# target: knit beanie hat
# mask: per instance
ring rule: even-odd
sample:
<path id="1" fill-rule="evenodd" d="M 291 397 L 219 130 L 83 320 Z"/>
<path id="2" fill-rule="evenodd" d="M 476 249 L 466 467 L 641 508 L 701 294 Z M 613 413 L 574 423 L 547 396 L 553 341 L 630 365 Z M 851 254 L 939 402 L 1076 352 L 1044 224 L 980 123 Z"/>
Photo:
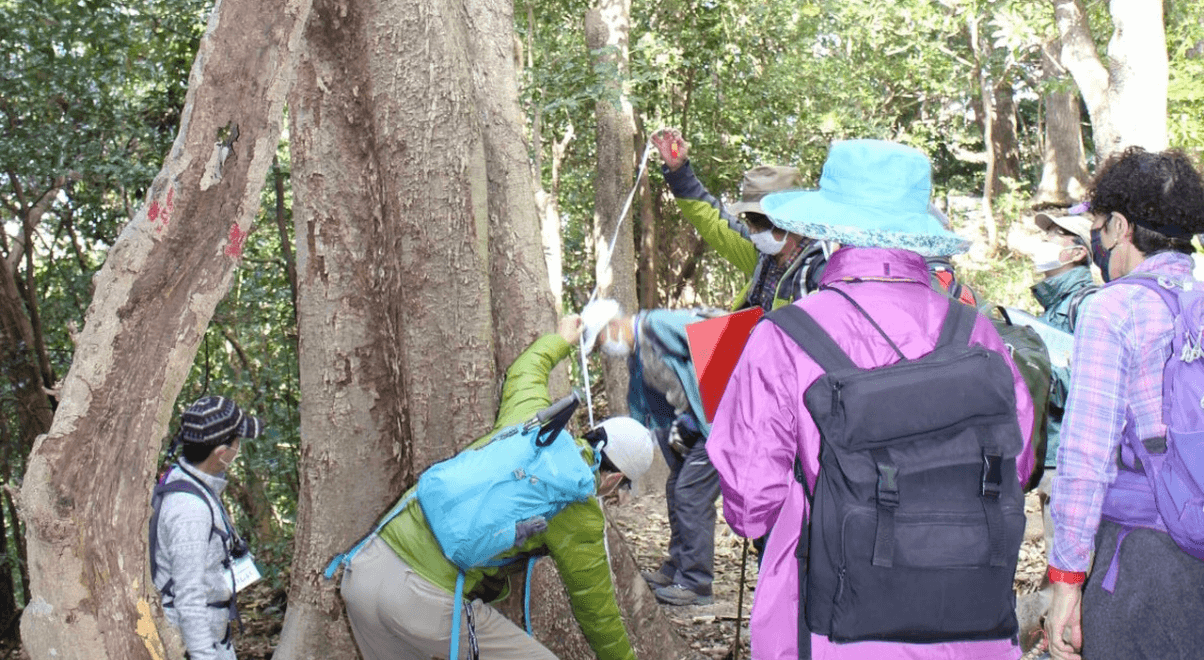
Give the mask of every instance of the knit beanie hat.
<path id="1" fill-rule="evenodd" d="M 227 444 L 238 438 L 257 438 L 262 432 L 262 423 L 258 418 L 246 414 L 230 400 L 221 396 L 207 396 L 198 400 L 182 413 L 179 439 L 186 443 L 201 445 L 212 445 Z"/>

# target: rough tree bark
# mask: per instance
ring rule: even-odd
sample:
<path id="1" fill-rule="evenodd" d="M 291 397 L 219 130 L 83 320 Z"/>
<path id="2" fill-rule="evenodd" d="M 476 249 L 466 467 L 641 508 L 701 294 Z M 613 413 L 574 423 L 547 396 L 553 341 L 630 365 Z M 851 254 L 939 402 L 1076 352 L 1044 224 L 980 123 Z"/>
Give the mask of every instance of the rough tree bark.
<path id="1" fill-rule="evenodd" d="M 1166 111 L 1169 69 L 1163 18 L 1163 3 L 1146 0 L 1110 0 L 1109 7 L 1114 30 L 1107 51 L 1107 63 L 1102 62 L 1093 42 L 1082 0 L 1052 0 L 1061 42 L 1060 61 L 1071 73 L 1078 86 L 1090 115 L 1097 163 L 1101 162 L 1110 154 L 1131 145 L 1138 145 L 1150 150 L 1161 150 L 1167 147 Z"/>
<path id="2" fill-rule="evenodd" d="M 628 43 L 630 0 L 599 0 L 598 5 L 587 12 L 585 18 L 585 42 L 593 54 L 595 70 L 601 72 L 604 93 L 596 102 L 596 147 L 595 208 L 593 238 L 596 258 L 595 271 L 599 297 L 615 298 L 629 314 L 636 310 L 635 268 L 633 223 L 629 217 L 619 225 L 621 213 L 634 177 L 633 141 L 635 130 L 632 107 L 625 93 L 624 84 L 628 74 Z M 627 368 L 625 358 L 604 358 L 604 378 L 610 415 L 626 413 Z M 613 253 L 610 243 L 614 240 Z"/>
<path id="3" fill-rule="evenodd" d="M 512 0 L 478 0 L 465 3 L 473 80 L 478 109 L 484 119 L 482 127 L 488 176 L 489 256 L 496 366 L 499 374 L 537 337 L 555 327 L 560 301 L 545 284 L 549 279 L 541 237 L 541 221 L 536 209 L 528 146 L 523 136 L 524 120 L 518 96 L 513 4 Z M 557 369 L 550 384 L 553 392 L 566 391 L 568 379 L 566 369 Z"/>
<path id="4" fill-rule="evenodd" d="M 20 494 L 21 513 L 26 523 L 32 598 L 22 618 L 22 638 L 29 657 L 62 660 L 137 660 L 165 657 L 156 593 L 148 578 L 146 528 L 155 461 L 176 400 L 214 308 L 227 291 L 260 200 L 261 190 L 279 139 L 282 110 L 297 39 L 309 11 L 309 0 L 218 0 L 195 60 L 178 136 L 141 209 L 122 232 L 95 280 L 96 289 L 51 429 L 34 446 Z"/>
<path id="5" fill-rule="evenodd" d="M 497 398 L 488 255 L 489 220 L 485 149 L 473 96 L 464 12 L 454 4 L 416 0 L 365 2 L 318 0 L 305 34 L 306 52 L 291 99 L 296 236 L 298 241 L 299 325 L 302 380 L 300 494 L 289 607 L 275 659 L 353 658 L 357 655 L 334 583 L 321 578 L 327 560 L 370 530 L 376 519 L 426 465 L 447 456 L 491 424 Z"/>
<path id="6" fill-rule="evenodd" d="M 1056 56 L 1061 51 L 1060 41 L 1056 39 L 1042 46 L 1042 80 L 1049 88 L 1043 96 L 1045 110 L 1042 175 L 1034 197 L 1034 206 L 1070 206 L 1083 198 L 1089 178 L 1082 136 L 1079 100 L 1065 69 Z"/>

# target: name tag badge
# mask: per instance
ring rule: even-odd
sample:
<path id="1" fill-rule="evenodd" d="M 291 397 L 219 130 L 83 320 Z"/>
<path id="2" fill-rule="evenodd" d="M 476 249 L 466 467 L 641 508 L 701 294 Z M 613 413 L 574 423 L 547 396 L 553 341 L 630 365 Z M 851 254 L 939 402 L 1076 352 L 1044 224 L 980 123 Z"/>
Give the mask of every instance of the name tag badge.
<path id="1" fill-rule="evenodd" d="M 262 576 L 254 561 L 253 557 L 249 552 L 240 558 L 234 560 L 232 564 L 232 569 L 236 593 L 240 591 L 260 580 Z"/>

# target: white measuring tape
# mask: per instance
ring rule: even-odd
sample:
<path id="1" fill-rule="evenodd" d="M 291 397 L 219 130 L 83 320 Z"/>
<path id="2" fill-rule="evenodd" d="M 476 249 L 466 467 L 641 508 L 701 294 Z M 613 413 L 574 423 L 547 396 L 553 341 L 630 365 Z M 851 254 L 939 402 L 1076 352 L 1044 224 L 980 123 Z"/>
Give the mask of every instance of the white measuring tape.
<path id="1" fill-rule="evenodd" d="M 653 143 L 649 140 L 642 155 L 635 183 L 630 190 L 615 227 L 613 235 L 609 243 L 605 264 L 608 265 L 614 251 L 622 224 L 631 207 L 636 192 L 646 172 L 650 153 L 653 148 Z M 589 419 L 589 423 L 591 430 L 595 425 L 587 357 L 589 347 L 585 346 L 585 337 L 584 332 L 579 341 L 583 384 Z M 596 299 L 599 289 L 597 282 L 586 304 L 587 306 Z"/>

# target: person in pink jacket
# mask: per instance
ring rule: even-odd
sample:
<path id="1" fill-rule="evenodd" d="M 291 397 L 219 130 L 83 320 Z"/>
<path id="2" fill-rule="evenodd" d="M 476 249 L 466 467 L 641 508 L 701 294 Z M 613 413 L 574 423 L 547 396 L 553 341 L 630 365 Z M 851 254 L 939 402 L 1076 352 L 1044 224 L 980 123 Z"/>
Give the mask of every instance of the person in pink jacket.
<path id="1" fill-rule="evenodd" d="M 764 203 L 773 220 L 792 231 L 844 246 L 832 253 L 818 292 L 794 302 L 814 319 L 859 368 L 879 367 L 899 361 L 898 353 L 840 291 L 857 301 L 909 361 L 932 352 L 950 304 L 961 304 L 932 289 L 924 257 L 946 256 L 964 251 L 968 242 L 947 230 L 930 214 L 931 167 L 926 156 L 910 147 L 871 139 L 833 143 L 817 191 L 794 191 L 769 195 Z M 753 660 L 783 660 L 809 656 L 799 653 L 799 561 L 796 557 L 802 523 L 811 516 L 808 493 L 813 493 L 819 475 L 821 436 L 805 404 L 804 393 L 824 372 L 811 357 L 775 323 L 762 322 L 753 330 L 719 404 L 706 450 L 720 475 L 725 517 L 735 532 L 750 539 L 769 534 L 758 580 L 750 625 Z M 914 643 L 887 641 L 833 642 L 826 635 L 810 634 L 810 657 L 818 659 L 1013 660 L 1022 655 L 1014 638 Z M 1016 478 L 1023 484 L 1034 466 L 1030 432 L 1034 407 L 1023 380 L 991 322 L 979 314 L 968 340 L 1003 356 L 1012 375 L 1018 436 L 1023 437 L 1023 448 L 1015 458 Z M 794 477 L 796 456 L 809 491 Z"/>

